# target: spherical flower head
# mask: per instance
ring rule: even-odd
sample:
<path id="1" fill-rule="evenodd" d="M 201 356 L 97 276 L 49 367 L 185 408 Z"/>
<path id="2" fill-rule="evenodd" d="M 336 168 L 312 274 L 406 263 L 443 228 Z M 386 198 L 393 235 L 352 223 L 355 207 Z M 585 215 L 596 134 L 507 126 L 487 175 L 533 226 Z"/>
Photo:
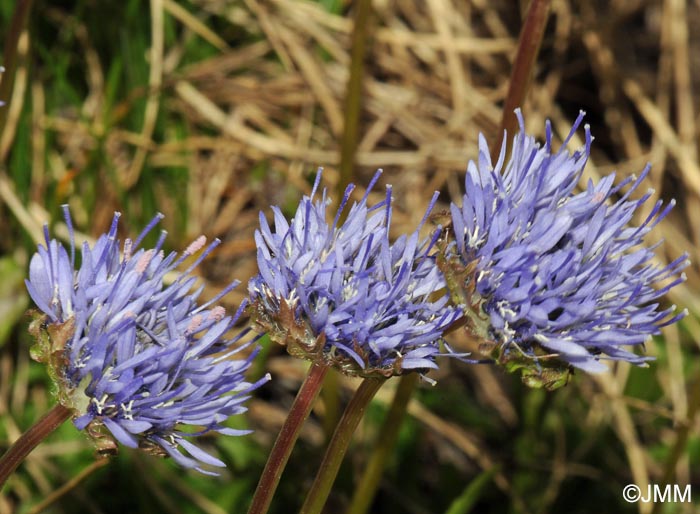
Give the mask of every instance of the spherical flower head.
<path id="1" fill-rule="evenodd" d="M 115 453 L 117 441 L 129 447 L 139 447 L 157 455 L 169 455 L 181 465 L 207 473 L 202 464 L 223 467 L 223 462 L 205 452 L 187 439 L 210 432 L 239 435 L 247 432 L 224 427 L 223 422 L 232 416 L 246 411 L 244 404 L 251 391 L 265 381 L 266 377 L 254 384 L 245 381 L 244 375 L 258 349 L 246 357 L 236 355 L 245 347 L 255 343 L 255 339 L 241 345 L 245 331 L 229 339 L 227 334 L 236 322 L 244 306 L 231 316 L 215 303 L 237 285 L 233 282 L 212 300 L 198 306 L 196 300 L 203 287 L 192 290 L 196 279 L 191 273 L 219 241 L 206 245 L 205 237 L 200 237 L 181 254 L 163 252 L 164 231 L 153 249 L 139 248 L 140 243 L 163 216 L 156 216 L 136 240 L 126 239 L 120 251 L 117 229 L 120 215 L 116 212 L 109 232 L 100 236 L 94 246 L 83 243 L 81 264 L 76 267 L 74 234 L 68 209 L 63 209 L 70 234 L 70 253 L 44 229 L 46 242 L 31 259 L 29 279 L 26 283 L 30 295 L 40 311 L 30 330 L 38 339 L 31 356 L 47 365 L 57 386 L 59 402 L 74 411 L 73 425 L 93 436 L 101 453 Z M 185 271 L 177 271 L 185 260 L 197 253 L 201 253 Z M 166 273 L 172 276 L 172 282 L 164 285 Z"/>
<path id="2" fill-rule="evenodd" d="M 585 192 L 574 192 L 589 155 L 592 140 L 589 127 L 585 126 L 585 146 L 571 154 L 565 147 L 582 121 L 581 113 L 559 151 L 553 152 L 551 126 L 547 122 L 545 146 L 541 147 L 534 138 L 525 134 L 523 117 L 518 109 L 520 132 L 513 140 L 512 154 L 505 164 L 505 143 L 494 167 L 485 140 L 481 136 L 478 162 L 469 162 L 465 183 L 466 189 L 461 208 L 452 203 L 451 212 L 457 250 L 464 269 L 470 269 L 462 283 L 470 298 L 466 306 L 486 343 L 483 348 L 492 349 L 501 362 L 523 370 L 524 377 L 537 385 L 555 385 L 563 377 L 556 373 L 570 365 L 593 373 L 608 369 L 600 360 L 620 360 L 642 365 L 649 359 L 623 348 L 643 344 L 663 326 L 674 322 L 684 315 L 659 307 L 658 298 L 685 278 L 680 272 L 688 263 L 686 254 L 663 268 L 653 264 L 656 246 L 644 246 L 644 238 L 673 206 L 673 201 L 665 207 L 658 201 L 642 224 L 636 227 L 630 225 L 633 214 L 652 195 L 652 190 L 636 200 L 630 198 L 649 171 L 648 166 L 639 178 L 631 177 L 614 186 L 614 173 L 595 184 L 590 180 Z"/>
<path id="3" fill-rule="evenodd" d="M 339 220 L 354 187 L 348 186 L 332 223 L 327 223 L 326 214 L 330 203 L 324 189 L 319 200 L 315 197 L 322 174 L 319 170 L 311 195 L 302 199 L 290 223 L 278 208 L 273 206 L 274 232 L 261 212 L 260 226 L 255 235 L 258 251 L 259 274 L 250 281 L 251 312 L 258 325 L 276 341 L 286 345 L 291 354 L 332 365 L 349 374 L 364 376 L 389 376 L 436 367 L 435 358 L 440 352 L 440 342 L 443 331 L 460 316 L 460 310 L 447 306 L 448 296 L 437 294 L 445 288 L 444 280 L 431 254 L 436 239 L 420 239 L 417 230 L 390 243 L 391 189 L 389 185 L 385 199 L 370 208 L 367 196 L 381 173 L 375 175 L 364 197 L 350 208 L 344 221 Z"/>

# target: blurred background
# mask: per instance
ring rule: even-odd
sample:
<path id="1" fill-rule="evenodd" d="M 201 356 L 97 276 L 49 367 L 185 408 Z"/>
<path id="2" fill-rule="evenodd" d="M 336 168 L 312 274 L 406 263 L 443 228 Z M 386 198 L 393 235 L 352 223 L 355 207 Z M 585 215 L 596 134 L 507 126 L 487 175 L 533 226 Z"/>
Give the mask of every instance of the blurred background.
<path id="1" fill-rule="evenodd" d="M 365 61 L 353 60 L 351 48 L 356 3 L 340 0 L 123 0 L 0 0 L 0 41 L 4 42 L 0 119 L 0 453 L 55 402 L 44 367 L 29 360 L 24 276 L 45 222 L 65 238 L 59 206 L 69 203 L 76 227 L 89 238 L 106 231 L 114 211 L 123 212 L 123 236 L 136 235 L 157 210 L 164 213 L 170 249 L 182 249 L 201 233 L 224 242 L 199 269 L 208 297 L 236 277 L 244 283 L 226 299 L 230 306 L 239 304 L 256 269 L 253 235 L 259 212 L 277 204 L 291 216 L 302 194 L 309 192 L 317 166 L 324 166 L 323 183 L 333 192 L 341 183 L 341 142 L 352 112 L 359 112 L 358 139 L 344 159 L 360 192 L 377 167 L 386 170 L 380 182 L 393 184 L 395 193 L 394 233 L 413 229 L 422 217 L 432 190 L 442 192 L 438 210 L 461 198 L 466 162 L 476 157 L 479 132 L 492 142 L 497 139 L 511 66 L 528 1 L 375 0 L 364 27 Z M 524 111 L 528 130 L 542 139 L 548 117 L 558 146 L 581 109 L 596 139 L 584 178 L 596 180 L 616 170 L 619 179 L 653 164 L 645 186 L 656 190 L 636 221 L 642 221 L 657 198 L 678 202 L 648 241 L 666 240 L 657 252 L 660 264 L 688 251 L 693 264 L 667 300 L 689 310 L 687 318 L 647 344 L 646 351 L 657 359 L 646 370 L 619 363 L 606 375 L 575 374 L 566 387 L 553 392 L 527 389 L 518 378 L 495 367 L 443 360 L 434 387 L 422 383 L 414 397 L 372 508 L 373 513 L 700 513 L 700 345 L 699 292 L 700 192 L 699 130 L 700 2 L 677 0 L 554 0 Z M 108 463 L 95 463 L 91 443 L 68 423 L 41 445 L 9 481 L 0 498 L 0 513 L 244 513 L 270 447 L 304 375 L 306 365 L 263 339 L 264 351 L 253 373 L 272 372 L 273 380 L 250 402 L 250 415 L 231 424 L 256 430 L 246 438 L 212 437 L 205 443 L 229 465 L 219 479 L 181 471 L 175 464 L 126 449 Z M 320 462 L 332 413 L 348 399 L 357 381 L 337 378 L 338 402 L 326 395 L 307 423 L 282 480 L 272 513 L 296 512 Z M 356 434 L 326 512 L 344 513 L 390 402 L 394 380 L 381 390 Z M 668 483 L 692 486 L 692 503 L 628 504 L 621 496 L 625 484 Z M 348 100 L 347 85 L 353 63 L 364 72 L 358 110 Z M 572 150 L 582 145 L 582 129 L 569 144 Z M 457 333 L 449 341 L 459 349 L 467 344 Z"/>

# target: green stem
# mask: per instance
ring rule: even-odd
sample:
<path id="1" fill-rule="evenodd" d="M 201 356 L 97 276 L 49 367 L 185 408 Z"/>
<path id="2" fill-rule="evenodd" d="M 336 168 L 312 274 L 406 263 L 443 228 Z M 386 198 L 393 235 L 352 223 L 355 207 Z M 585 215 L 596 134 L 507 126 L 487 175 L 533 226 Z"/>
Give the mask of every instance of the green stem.
<path id="1" fill-rule="evenodd" d="M 517 127 L 517 119 L 513 111 L 524 103 L 525 97 L 528 90 L 547 21 L 551 0 L 531 0 L 528 10 L 527 16 L 519 37 L 518 46 L 511 73 L 509 87 L 504 103 L 500 132 L 498 136 L 498 144 L 493 147 L 493 160 L 497 160 L 503 141 L 505 131 L 509 139 L 515 134 Z M 507 148 L 506 157 L 510 152 L 510 148 Z"/>
<path id="2" fill-rule="evenodd" d="M 401 377 L 390 408 L 385 419 L 364 473 L 356 489 L 347 514 L 366 514 L 374 498 L 389 456 L 396 443 L 403 418 L 405 414 L 411 397 L 417 384 L 419 375 L 415 373 L 409 373 L 401 376 Z"/>
<path id="3" fill-rule="evenodd" d="M 340 417 L 340 388 L 339 373 L 335 372 L 331 372 L 326 375 L 321 391 L 321 395 L 324 407 L 323 420 L 322 425 L 325 437 L 325 441 L 329 442 L 335 429 Z"/>
<path id="4" fill-rule="evenodd" d="M 342 197 L 345 187 L 353 180 L 353 176 L 362 102 L 362 86 L 365 69 L 365 61 L 372 8 L 371 0 L 359 0 L 355 5 L 354 19 L 351 46 L 351 60 L 344 106 L 344 126 L 341 143 L 340 172 L 340 180 L 338 184 L 338 196 Z"/>
<path id="5" fill-rule="evenodd" d="M 321 388 L 324 378 L 329 368 L 325 365 L 313 363 L 305 380 L 298 392 L 293 404 L 273 446 L 255 492 L 248 514 L 265 514 L 268 510 L 273 497 L 279 483 L 280 478 L 304 422 L 308 416 Z"/>
<path id="6" fill-rule="evenodd" d="M 67 420 L 71 417 L 72 411 L 60 404 L 57 404 L 27 431 L 23 433 L 0 459 L 0 490 L 9 477 L 38 444 Z"/>
<path id="7" fill-rule="evenodd" d="M 320 514 L 326 502 L 354 432 L 363 416 L 368 405 L 378 390 L 386 380 L 382 378 L 366 378 L 359 387 L 346 408 L 329 444 L 312 486 L 301 509 L 299 514 Z"/>

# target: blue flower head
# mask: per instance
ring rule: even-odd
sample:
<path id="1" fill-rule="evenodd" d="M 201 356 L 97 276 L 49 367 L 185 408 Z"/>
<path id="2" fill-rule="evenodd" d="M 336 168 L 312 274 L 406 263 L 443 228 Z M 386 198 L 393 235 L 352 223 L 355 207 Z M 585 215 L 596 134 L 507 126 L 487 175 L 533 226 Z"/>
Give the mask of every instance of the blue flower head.
<path id="1" fill-rule="evenodd" d="M 191 271 L 219 244 L 218 240 L 207 246 L 203 235 L 179 255 L 174 252 L 166 256 L 162 249 L 165 238 L 164 231 L 153 249 L 138 248 L 144 237 L 163 217 L 157 215 L 136 240 L 125 239 L 122 249 L 116 235 L 120 214 L 115 214 L 110 230 L 91 247 L 84 242 L 80 266 L 76 267 L 74 235 L 68 210 L 63 207 L 71 238 L 70 253 L 45 230 L 46 247 L 40 245 L 30 264 L 30 277 L 26 284 L 30 295 L 41 312 L 30 329 L 38 341 L 32 352 L 33 358 L 46 363 L 56 383 L 60 403 L 74 411 L 74 425 L 94 437 L 101 453 L 113 453 L 116 449 L 115 440 L 129 447 L 139 447 L 157 455 L 169 455 L 181 465 L 207 473 L 202 464 L 224 467 L 223 462 L 206 453 L 187 439 L 210 432 L 238 435 L 246 432 L 225 427 L 222 423 L 232 416 L 246 411 L 244 404 L 251 391 L 268 378 L 251 385 L 243 377 L 258 349 L 243 357 L 239 355 L 241 349 L 255 342 L 240 344 L 245 331 L 231 338 L 226 336 L 236 322 L 244 306 L 231 316 L 215 304 L 237 284 L 232 284 L 210 301 L 198 306 L 196 302 L 203 287 L 192 290 L 196 280 Z M 182 272 L 177 268 L 203 248 L 203 252 Z"/>
<path id="2" fill-rule="evenodd" d="M 658 299 L 686 277 L 679 272 L 689 263 L 685 254 L 663 268 L 653 264 L 656 246 L 643 246 L 644 238 L 674 205 L 657 202 L 644 222 L 638 227 L 629 225 L 633 214 L 652 195 L 650 191 L 637 200 L 630 199 L 649 171 L 648 166 L 638 178 L 631 177 L 614 186 L 614 173 L 595 184 L 590 180 L 585 191 L 578 193 L 574 191 L 590 153 L 591 137 L 589 126 L 585 126 L 585 146 L 571 155 L 565 147 L 582 121 L 583 113 L 579 116 L 560 151 L 553 152 L 551 126 L 546 125 L 546 141 L 543 147 L 524 132 L 524 122 L 520 111 L 516 111 L 520 124 L 520 132 L 513 140 L 512 155 L 505 164 L 505 143 L 494 167 L 485 140 L 481 136 L 478 162 L 469 162 L 465 183 L 466 189 L 461 208 L 452 203 L 451 212 L 456 244 L 463 272 L 462 291 L 473 328 L 487 343 L 484 347 L 513 369 L 522 369 L 526 379 L 541 385 L 555 385 L 552 381 L 562 377 L 556 373 L 569 365 L 591 372 L 607 370 L 601 360 L 623 360 L 642 366 L 648 359 L 624 348 L 642 344 L 661 327 L 677 321 L 684 314 L 659 307 Z"/>
<path id="3" fill-rule="evenodd" d="M 291 354 L 332 365 L 349 374 L 364 376 L 389 376 L 436 367 L 435 358 L 440 352 L 439 344 L 443 331 L 460 316 L 460 310 L 447 306 L 448 296 L 438 293 L 445 289 L 444 280 L 431 254 L 436 238 L 421 240 L 417 231 L 400 237 L 392 244 L 389 240 L 392 195 L 390 185 L 382 201 L 370 207 L 367 196 L 381 173 L 376 174 L 363 198 L 351 206 L 343 223 L 340 217 L 349 200 L 353 185 L 347 188 L 332 223 L 327 223 L 326 212 L 330 203 L 324 189 L 320 199 L 315 197 L 322 174 L 318 172 L 311 196 L 303 197 L 291 222 L 287 221 L 279 208 L 273 206 L 274 232 L 261 212 L 260 226 L 255 235 L 257 245 L 259 274 L 250 281 L 251 312 L 258 325 L 268 332 L 273 340 L 285 345 Z"/>

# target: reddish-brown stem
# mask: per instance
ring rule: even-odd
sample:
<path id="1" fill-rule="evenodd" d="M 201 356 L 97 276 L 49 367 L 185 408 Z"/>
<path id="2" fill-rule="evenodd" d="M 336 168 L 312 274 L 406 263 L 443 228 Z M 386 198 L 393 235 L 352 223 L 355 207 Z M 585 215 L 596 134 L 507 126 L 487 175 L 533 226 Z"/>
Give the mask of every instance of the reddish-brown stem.
<path id="1" fill-rule="evenodd" d="M 273 446 L 255 492 L 248 514 L 265 514 L 268 510 L 282 474 L 303 424 L 309 414 L 314 402 L 317 397 L 329 368 L 325 365 L 313 363 L 305 380 L 298 392 L 293 404 Z"/>
<path id="2" fill-rule="evenodd" d="M 301 509 L 299 514 L 320 514 L 326 502 L 354 433 L 370 402 L 380 387 L 385 383 L 386 379 L 382 378 L 365 378 L 358 388 L 347 406 L 341 419 L 338 424 L 330 442 L 311 488 Z"/>
<path id="3" fill-rule="evenodd" d="M 396 444 L 403 419 L 405 415 L 411 398 L 418 382 L 419 374 L 414 372 L 401 375 L 390 409 L 387 414 L 363 474 L 355 490 L 352 501 L 346 514 L 366 514 L 369 510 L 378 488 L 388 459 Z"/>
<path id="4" fill-rule="evenodd" d="M 551 0 L 531 0 L 525 22 L 520 33 L 517 51 L 511 73 L 509 87 L 504 103 L 502 119 L 498 140 L 498 144 L 494 146 L 492 158 L 496 161 L 502 145 L 505 131 L 509 140 L 516 131 L 517 119 L 514 113 L 515 109 L 522 106 L 527 93 L 547 21 Z"/>
<path id="5" fill-rule="evenodd" d="M 22 434 L 19 438 L 0 459 L 0 489 L 4 484 L 9 477 L 38 444 L 67 420 L 71 417 L 72 411 L 62 405 L 57 404 L 27 431 Z"/>

